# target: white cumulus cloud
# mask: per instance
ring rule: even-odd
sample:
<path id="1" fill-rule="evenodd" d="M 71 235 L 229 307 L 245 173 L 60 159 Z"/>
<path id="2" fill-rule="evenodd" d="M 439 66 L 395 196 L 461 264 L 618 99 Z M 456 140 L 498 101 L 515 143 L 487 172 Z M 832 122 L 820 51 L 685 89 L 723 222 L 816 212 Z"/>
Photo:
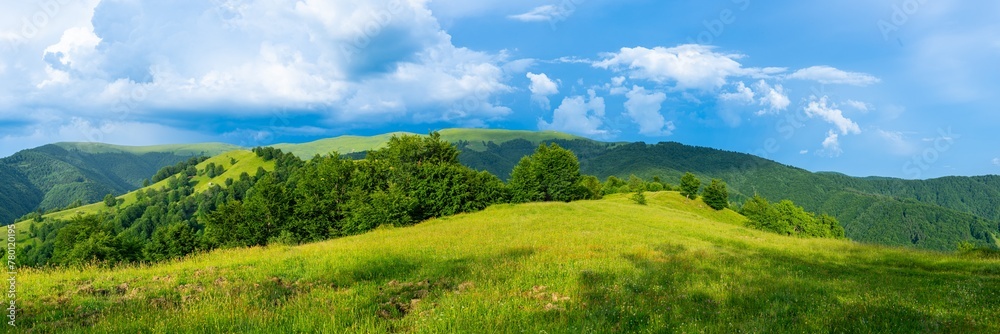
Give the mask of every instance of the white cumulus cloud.
<path id="1" fill-rule="evenodd" d="M 805 114 L 811 118 L 815 117 L 819 117 L 835 126 L 839 129 L 841 134 L 860 134 L 861 130 L 858 124 L 844 116 L 842 112 L 837 105 L 829 102 L 829 98 L 825 96 L 818 98 L 815 96 L 811 96 L 808 105 L 804 108 Z"/>
<path id="2" fill-rule="evenodd" d="M 0 112 L 0 117 L 35 107 L 99 117 L 126 99 L 132 117 L 156 118 L 165 111 L 176 113 L 248 114 L 265 115 L 276 108 L 316 116 L 329 125 L 351 120 L 370 122 L 414 121 L 477 124 L 510 114 L 509 108 L 495 105 L 495 96 L 510 92 L 507 54 L 492 54 L 455 46 L 422 0 L 301 0 L 292 4 L 263 1 L 186 1 L 178 3 L 147 0 L 89 2 L 90 9 L 80 10 L 75 3 L 61 7 L 61 15 L 81 16 L 82 20 L 58 20 L 44 29 L 45 33 L 20 45 L 20 53 L 0 55 L 0 63 L 10 63 L 12 58 L 26 58 L 14 72 L 8 68 L 0 79 L 0 89 L 18 98 Z M 130 93 L 141 91 L 141 99 L 130 99 Z M 64 26 L 63 22 L 75 22 L 74 26 Z"/>
<path id="3" fill-rule="evenodd" d="M 694 88 L 708 90 L 714 90 L 726 84 L 728 77 L 747 73 L 736 60 L 743 56 L 735 54 L 724 54 L 713 51 L 713 47 L 694 44 L 687 44 L 671 48 L 657 47 L 651 49 L 643 47 L 623 48 L 618 52 L 604 55 L 604 59 L 593 63 L 594 67 L 612 70 L 627 73 L 628 78 L 649 80 L 660 84 L 674 82 L 678 88 L 687 89 Z"/>
<path id="4" fill-rule="evenodd" d="M 529 89 L 532 95 L 532 100 L 537 103 L 546 110 L 551 109 L 548 96 L 558 94 L 558 84 L 543 73 L 537 74 L 530 72 L 525 75 L 530 81 Z"/>
<path id="5" fill-rule="evenodd" d="M 726 92 L 719 95 L 720 99 L 727 101 L 741 102 L 745 104 L 750 104 L 754 103 L 756 96 L 752 89 L 748 87 L 741 81 L 736 84 L 736 92 Z"/>
<path id="6" fill-rule="evenodd" d="M 781 111 L 786 110 L 791 103 L 789 97 L 785 94 L 783 86 L 779 84 L 772 86 L 763 80 L 761 80 L 754 85 L 754 88 L 760 97 L 759 105 L 766 108 L 757 112 L 758 115 L 777 113 Z"/>
<path id="7" fill-rule="evenodd" d="M 553 130 L 589 136 L 606 137 L 611 133 L 603 127 L 605 111 L 605 103 L 603 98 L 596 95 L 595 90 L 588 90 L 588 98 L 581 96 L 574 96 L 564 98 L 561 104 L 553 113 L 553 119 L 551 123 L 547 122 L 542 119 L 538 119 L 538 126 L 540 130 Z"/>
<path id="8" fill-rule="evenodd" d="M 843 152 L 840 146 L 839 139 L 839 135 L 831 129 L 822 143 L 823 150 L 819 153 L 831 157 L 835 157 L 840 156 Z"/>
<path id="9" fill-rule="evenodd" d="M 801 69 L 789 75 L 788 78 L 793 79 L 817 81 L 823 84 L 842 84 L 858 86 L 867 86 L 878 83 L 882 80 L 872 75 L 864 73 L 844 71 L 830 66 L 814 66 L 805 69 Z"/>
<path id="10" fill-rule="evenodd" d="M 624 105 L 626 110 L 626 114 L 639 126 L 639 133 L 648 136 L 670 136 L 675 129 L 673 122 L 667 122 L 660 112 L 663 103 L 666 99 L 665 93 L 661 92 L 649 92 L 643 87 L 635 86 L 626 95 L 627 100 Z"/>

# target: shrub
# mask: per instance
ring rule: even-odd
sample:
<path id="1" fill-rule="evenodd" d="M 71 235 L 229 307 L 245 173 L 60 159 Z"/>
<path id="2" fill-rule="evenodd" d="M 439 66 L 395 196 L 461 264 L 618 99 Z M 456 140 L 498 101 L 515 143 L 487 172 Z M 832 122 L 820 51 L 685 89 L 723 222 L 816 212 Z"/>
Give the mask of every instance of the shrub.
<path id="1" fill-rule="evenodd" d="M 638 191 L 631 196 L 631 200 L 640 205 L 647 205 L 647 201 L 645 196 L 643 192 L 642 191 Z"/>
<path id="2" fill-rule="evenodd" d="M 720 180 L 716 179 L 713 179 L 710 185 L 703 190 L 703 201 L 715 210 L 721 210 L 727 207 L 729 203 L 729 195 L 726 184 Z"/>
<path id="3" fill-rule="evenodd" d="M 701 180 L 697 178 L 693 173 L 687 172 L 681 179 L 680 187 L 680 191 L 681 195 L 693 200 L 697 198 L 698 194 L 701 184 Z"/>

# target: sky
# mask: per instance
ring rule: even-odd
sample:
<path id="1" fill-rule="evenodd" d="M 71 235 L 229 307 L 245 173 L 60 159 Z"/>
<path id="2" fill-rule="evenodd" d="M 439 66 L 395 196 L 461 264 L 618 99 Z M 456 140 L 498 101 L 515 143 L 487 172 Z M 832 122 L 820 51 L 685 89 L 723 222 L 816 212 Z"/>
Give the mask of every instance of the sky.
<path id="1" fill-rule="evenodd" d="M 752 154 L 812 171 L 922 179 L 953 175 L 1000 174 L 1000 94 L 1000 2 L 943 0 L 760 1 L 756 0 L 662 1 L 644 0 L 300 0 L 296 1 L 214 0 L 27 0 L 7 2 L 0 16 L 0 156 L 53 142 L 70 141 L 138 145 L 221 141 L 249 147 L 288 142 L 303 142 L 346 134 L 369 135 L 395 131 L 427 132 L 442 128 L 465 127 L 562 131 L 604 141 L 678 142 Z"/>

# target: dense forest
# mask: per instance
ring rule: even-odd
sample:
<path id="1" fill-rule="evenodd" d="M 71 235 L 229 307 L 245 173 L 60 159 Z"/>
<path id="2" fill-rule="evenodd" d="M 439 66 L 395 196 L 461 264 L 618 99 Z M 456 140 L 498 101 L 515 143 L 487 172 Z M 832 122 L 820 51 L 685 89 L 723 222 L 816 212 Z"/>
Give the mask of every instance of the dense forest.
<path id="1" fill-rule="evenodd" d="M 542 144 L 513 167 L 509 184 L 488 172 L 475 170 L 459 163 L 459 150 L 433 133 L 429 136 L 394 136 L 385 148 L 367 153 L 365 159 L 355 160 L 334 153 L 304 161 L 291 154 L 270 147 L 253 149 L 265 161 L 276 161 L 275 170 L 269 172 L 261 168 L 253 175 L 242 173 L 238 179 L 227 179 L 224 185 L 212 185 L 207 191 L 196 192 L 191 179 L 202 174 L 218 175 L 225 171 L 225 166 L 211 163 L 201 169 L 194 167 L 202 159 L 194 159 L 162 169 L 154 178 L 168 180 L 162 189 L 148 188 L 139 192 L 135 203 L 126 205 L 108 195 L 104 205 L 115 209 L 101 215 L 79 215 L 67 221 L 46 222 L 39 216 L 29 224 L 29 236 L 40 241 L 25 247 L 18 258 L 22 265 L 72 265 L 92 263 L 154 262 L 221 247 L 261 246 L 275 243 L 296 244 L 362 233 L 381 226 L 407 226 L 432 218 L 482 210 L 493 204 L 596 199 L 611 193 L 655 191 L 673 188 L 658 178 L 649 183 L 631 174 L 627 181 L 611 176 L 603 184 L 595 177 L 581 174 L 579 160 L 572 152 L 554 144 Z M 692 199 L 703 193 L 703 200 L 718 211 L 730 207 L 728 191 L 719 179 L 703 189 L 698 185 L 686 190 Z M 804 237 L 843 237 L 842 233 L 795 234 Z M 833 218 L 823 221 L 826 227 L 839 226 Z M 801 215 L 814 217 L 799 208 Z"/>
<path id="2" fill-rule="evenodd" d="M 108 193 L 121 194 L 140 188 L 144 179 L 147 179 L 163 167 L 187 160 L 192 156 L 165 152 L 136 154 L 125 152 L 88 152 L 71 147 L 52 144 L 36 148 L 22 151 L 0 160 L 0 199 L 8 200 L 0 209 L 0 222 L 7 224 L 32 211 L 45 211 L 64 208 L 74 203 L 91 203 L 99 201 Z"/>

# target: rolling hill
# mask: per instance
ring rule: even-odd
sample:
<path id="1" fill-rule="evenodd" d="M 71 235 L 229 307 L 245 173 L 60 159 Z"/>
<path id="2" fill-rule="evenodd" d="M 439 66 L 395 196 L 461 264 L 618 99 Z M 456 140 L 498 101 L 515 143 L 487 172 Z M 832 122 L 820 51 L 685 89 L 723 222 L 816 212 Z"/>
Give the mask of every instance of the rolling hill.
<path id="1" fill-rule="evenodd" d="M 573 151 L 579 157 L 582 172 L 604 179 L 610 176 L 625 178 L 633 174 L 648 180 L 654 177 L 676 184 L 683 173 L 694 172 L 706 182 L 715 177 L 727 182 L 734 202 L 740 202 L 756 192 L 772 200 L 789 199 L 811 211 L 831 214 L 843 224 L 849 238 L 862 242 L 940 250 L 954 250 L 959 241 L 971 241 L 980 246 L 1000 247 L 1000 176 L 952 177 L 929 180 L 905 180 L 889 178 L 857 178 L 835 173 L 815 173 L 746 154 L 669 142 L 654 144 L 601 142 L 562 133 L 479 129 L 448 129 L 440 131 L 443 139 L 455 143 L 461 150 L 460 161 L 469 167 L 487 171 L 505 180 L 521 157 L 531 154 L 540 142 L 554 142 Z M 381 147 L 397 132 L 371 137 L 345 136 L 301 144 L 280 144 L 276 147 L 305 159 L 335 151 L 355 157 L 362 157 L 365 151 Z M 44 191 L 24 185 L 33 183 L 17 168 L 0 169 L 0 176 L 11 179 L 6 189 L 21 189 L 19 199 L 43 198 L 26 202 L 56 202 L 54 194 L 77 193 L 90 194 L 87 202 L 97 202 L 115 183 L 110 181 L 85 183 L 71 182 L 59 186 L 65 191 Z M 99 154 L 135 154 L 157 150 L 152 148 L 135 148 L 123 153 L 127 149 L 98 145 L 79 146 L 78 150 L 90 152 L 119 152 Z M 169 148 L 188 153 L 209 152 L 196 144 Z M 28 171 L 38 179 L 47 174 L 44 170 Z M 16 201 L 11 208 L 20 212 L 31 205 L 18 205 Z"/>
<path id="2" fill-rule="evenodd" d="M 275 161 L 265 161 L 252 152 L 245 150 L 236 150 L 217 155 L 200 163 L 195 168 L 200 172 L 188 180 L 192 183 L 194 193 L 202 193 L 215 186 L 222 188 L 228 187 L 226 179 L 239 180 L 244 173 L 254 176 L 259 168 L 272 172 L 275 168 Z M 31 245 L 35 248 L 43 242 L 42 238 L 55 238 L 56 230 L 65 222 L 79 215 L 98 215 L 115 214 L 119 209 L 108 207 L 103 201 L 69 209 L 48 213 L 40 217 L 40 221 L 31 220 L 15 223 L 16 236 L 15 240 L 21 251 L 20 255 L 31 254 L 24 247 Z M 165 179 L 158 182 L 116 197 L 122 203 L 118 207 L 126 207 L 135 204 L 141 193 L 164 190 L 172 180 Z M 213 177 L 207 176 L 206 169 L 211 165 L 223 166 L 224 172 Z M 29 233 L 29 231 L 47 231 L 45 232 Z"/>
<path id="3" fill-rule="evenodd" d="M 443 139 L 453 143 L 458 143 L 466 149 L 479 152 L 486 151 L 489 143 L 501 144 L 513 141 L 525 141 L 536 146 L 540 143 L 555 140 L 575 140 L 592 141 L 585 138 L 555 131 L 530 131 L 491 129 L 446 129 L 438 131 Z M 325 155 L 335 151 L 341 154 L 355 154 L 382 148 L 392 136 L 401 135 L 414 135 L 414 133 L 402 132 L 395 132 L 372 136 L 343 136 L 315 141 L 301 144 L 277 144 L 271 146 L 292 153 L 303 159 L 309 159 L 316 155 Z"/>
<path id="4" fill-rule="evenodd" d="M 648 180 L 657 177 L 675 185 L 685 172 L 697 173 L 706 184 L 711 178 L 719 178 L 727 182 L 734 201 L 741 202 L 756 192 L 772 200 L 789 199 L 809 210 L 831 214 L 842 222 L 850 238 L 865 242 L 940 250 L 954 250 L 958 242 L 970 240 L 980 246 L 1000 247 L 1000 176 L 952 177 L 929 180 L 907 180 L 888 178 L 857 178 L 835 173 L 813 172 L 746 154 L 668 142 L 654 144 L 636 143 L 606 143 L 554 132 L 532 132 L 500 130 L 450 129 L 440 131 L 443 138 L 456 144 L 461 150 L 460 160 L 467 166 L 492 173 L 506 180 L 521 157 L 531 154 L 540 142 L 554 142 L 573 151 L 579 157 L 582 172 L 604 178 L 611 176 L 625 178 L 633 174 Z M 281 146 L 300 156 L 310 156 L 318 152 L 362 152 L 372 145 L 379 147 L 391 135 L 355 138 L 324 148 L 324 141 L 306 144 L 307 152 L 292 145 Z"/>
<path id="5" fill-rule="evenodd" d="M 200 171 L 204 171 L 209 164 L 224 166 L 225 172 L 210 178 L 204 173 L 191 178 L 196 192 L 204 192 L 211 186 L 217 185 L 226 188 L 225 179 L 238 179 L 242 173 L 254 174 L 259 167 L 269 171 L 274 170 L 274 161 L 266 162 L 252 152 L 245 150 L 236 150 L 214 156 L 200 163 L 195 167 Z M 76 208 L 54 212 L 43 215 L 44 218 L 59 219 L 68 219 L 77 214 L 95 214 L 100 213 L 107 208 L 103 202 L 98 202 Z M 165 179 L 151 185 L 131 191 L 115 198 L 122 200 L 125 206 L 135 202 L 137 193 L 153 189 L 162 189 L 166 187 L 169 180 Z"/>
<path id="6" fill-rule="evenodd" d="M 155 265 L 22 270 L 18 276 L 18 328 L 39 332 L 230 332 L 253 333 L 292 332 L 834 332 L 999 332 L 1000 324 L 1000 260 L 876 246 L 832 239 L 800 239 L 742 228 L 743 217 L 730 211 L 715 211 L 672 192 L 648 193 L 649 205 L 637 205 L 621 194 L 603 200 L 494 206 L 482 212 L 435 219 L 407 228 L 383 228 L 365 234 L 306 245 L 220 250 Z"/>
<path id="7" fill-rule="evenodd" d="M 141 187 L 143 180 L 149 178 L 161 168 L 186 160 L 193 156 L 213 156 L 239 147 L 218 143 L 132 147 L 93 143 L 57 143 L 22 151 L 0 160 L 0 199 L 5 200 L 5 205 L 0 208 L 0 222 L 7 224 L 27 213 L 37 210 L 47 210 L 65 207 L 75 202 L 90 203 L 99 201 L 107 194 L 121 194 Z"/>

